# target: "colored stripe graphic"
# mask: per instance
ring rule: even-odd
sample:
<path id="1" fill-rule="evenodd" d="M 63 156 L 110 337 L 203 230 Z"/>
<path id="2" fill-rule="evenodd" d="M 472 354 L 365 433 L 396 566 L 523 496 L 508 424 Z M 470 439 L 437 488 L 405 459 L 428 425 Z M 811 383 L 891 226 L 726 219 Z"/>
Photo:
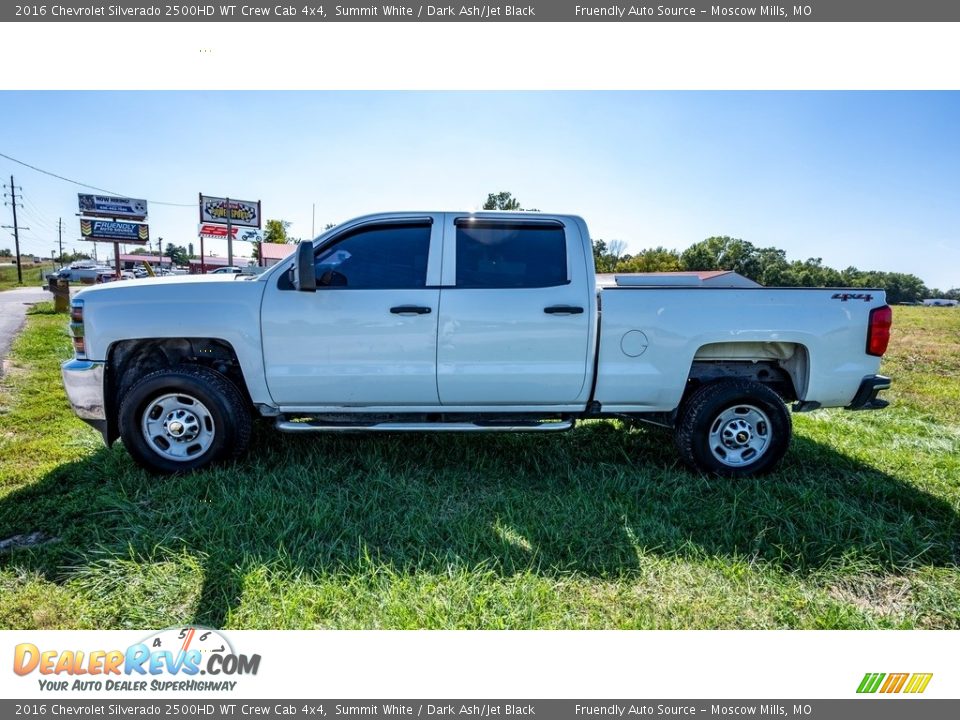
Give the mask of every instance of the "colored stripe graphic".
<path id="1" fill-rule="evenodd" d="M 866 673 L 855 691 L 860 694 L 870 694 L 874 693 L 889 694 L 905 693 L 916 694 L 923 693 L 933 677 L 933 673 L 892 673 L 888 674 L 880 673 Z"/>
<path id="2" fill-rule="evenodd" d="M 932 678 L 933 673 L 914 673 L 903 692 L 906 693 L 923 693 Z"/>
<path id="3" fill-rule="evenodd" d="M 875 693 L 879 687 L 881 682 L 886 675 L 883 673 L 866 673 L 856 692 L 859 693 Z"/>
<path id="4" fill-rule="evenodd" d="M 909 673 L 890 673 L 880 690 L 881 693 L 899 693 L 909 676 Z"/>

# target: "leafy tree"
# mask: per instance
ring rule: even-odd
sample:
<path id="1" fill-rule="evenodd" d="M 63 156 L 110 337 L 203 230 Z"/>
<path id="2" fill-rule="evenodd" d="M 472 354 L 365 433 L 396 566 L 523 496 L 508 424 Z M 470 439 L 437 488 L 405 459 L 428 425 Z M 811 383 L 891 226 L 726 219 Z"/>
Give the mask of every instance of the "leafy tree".
<path id="1" fill-rule="evenodd" d="M 76 252 L 68 252 L 64 253 L 57 258 L 57 263 L 65 265 L 80 260 L 88 260 L 92 258 L 88 253 L 74 251 Z"/>
<path id="2" fill-rule="evenodd" d="M 615 271 L 620 272 L 673 272 L 682 270 L 680 256 L 677 251 L 658 246 L 651 249 L 646 249 L 633 256 L 626 256 L 615 264 Z"/>
<path id="3" fill-rule="evenodd" d="M 726 270 L 737 272 L 752 279 L 758 279 L 761 270 L 756 249 L 750 242 L 727 236 L 713 236 L 691 246 L 681 254 L 682 269 L 699 271 Z"/>
<path id="4" fill-rule="evenodd" d="M 871 287 L 883 288 L 886 292 L 888 301 L 893 303 L 908 302 L 917 302 L 930 296 L 930 292 L 919 277 L 911 274 L 903 273 L 875 271 L 861 271 L 854 279 L 850 286 L 866 288 Z"/>
<path id="5" fill-rule="evenodd" d="M 288 233 L 288 229 L 292 223 L 281 219 L 272 219 L 266 221 L 264 228 L 263 238 L 262 242 L 281 244 L 286 244 L 292 242 L 296 242 L 296 239 L 290 237 Z M 255 242 L 253 245 L 253 257 L 258 263 L 261 258 L 260 248 L 261 242 Z"/>
<path id="6" fill-rule="evenodd" d="M 287 231 L 292 222 L 277 219 L 267 220 L 264 227 L 263 242 L 284 244 L 290 241 Z"/>
<path id="7" fill-rule="evenodd" d="M 595 267 L 597 272 L 602 273 L 609 273 L 614 271 L 617 263 L 617 258 L 610 253 L 606 242 L 601 239 L 593 239 L 592 243 Z"/>
<path id="8" fill-rule="evenodd" d="M 185 265 L 189 263 L 189 257 L 186 248 L 182 246 L 178 246 L 171 243 L 167 243 L 164 255 L 170 257 L 172 264 L 180 266 L 181 265 Z"/>
<path id="9" fill-rule="evenodd" d="M 483 210 L 522 210 L 520 202 L 512 196 L 512 192 L 502 191 L 498 193 L 490 193 L 483 205 Z"/>
<path id="10" fill-rule="evenodd" d="M 8 248 L 3 248 L 1 249 L 0 250 L 0 257 L 12 257 L 12 253 L 10 249 Z"/>
<path id="11" fill-rule="evenodd" d="M 758 277 L 751 278 L 765 286 L 783 286 L 787 284 L 789 264 L 787 260 L 785 251 L 772 247 L 756 249 L 756 259 L 758 266 Z"/>
<path id="12" fill-rule="evenodd" d="M 607 246 L 608 253 L 618 260 L 624 257 L 624 252 L 626 249 L 626 242 L 622 240 L 616 239 L 610 241 Z"/>

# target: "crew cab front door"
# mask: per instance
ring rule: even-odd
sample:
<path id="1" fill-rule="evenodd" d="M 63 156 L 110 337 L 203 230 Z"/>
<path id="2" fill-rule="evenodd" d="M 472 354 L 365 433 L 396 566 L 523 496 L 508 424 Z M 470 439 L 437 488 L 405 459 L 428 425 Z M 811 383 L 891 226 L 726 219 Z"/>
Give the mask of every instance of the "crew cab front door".
<path id="1" fill-rule="evenodd" d="M 436 383 L 436 347 L 442 226 L 439 216 L 385 218 L 349 226 L 315 249 L 316 293 L 295 290 L 285 272 L 266 290 L 261 313 L 265 370 L 270 395 L 281 408 L 298 408 L 435 405 L 439 402 Z"/>

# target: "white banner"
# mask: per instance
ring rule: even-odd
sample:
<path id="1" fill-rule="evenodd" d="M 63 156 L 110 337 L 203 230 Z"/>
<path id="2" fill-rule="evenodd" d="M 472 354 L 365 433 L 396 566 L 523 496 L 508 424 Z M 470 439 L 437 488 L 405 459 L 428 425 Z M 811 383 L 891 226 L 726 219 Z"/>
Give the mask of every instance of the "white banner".
<path id="1" fill-rule="evenodd" d="M 7 698 L 185 697 L 208 698 L 436 697 L 529 698 L 770 698 L 851 699 L 868 697 L 873 701 L 908 702 L 914 698 L 960 698 L 960 674 L 955 657 L 955 631 L 236 631 L 215 631 L 185 626 L 162 631 L 0 631 L 0 693 Z M 866 695 L 857 692 L 868 673 L 930 674 L 921 694 L 886 693 Z M 100 689 L 82 683 L 100 680 Z"/>

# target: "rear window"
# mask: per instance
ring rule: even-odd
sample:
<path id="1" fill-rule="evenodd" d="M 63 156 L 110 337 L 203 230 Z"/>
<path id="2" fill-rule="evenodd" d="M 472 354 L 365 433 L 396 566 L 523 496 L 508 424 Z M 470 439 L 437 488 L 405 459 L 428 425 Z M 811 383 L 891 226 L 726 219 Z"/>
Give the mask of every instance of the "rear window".
<path id="1" fill-rule="evenodd" d="M 567 261 L 564 228 L 558 224 L 548 223 L 539 224 L 468 221 L 457 224 L 456 243 L 456 286 L 462 288 L 536 288 L 567 284 Z"/>

